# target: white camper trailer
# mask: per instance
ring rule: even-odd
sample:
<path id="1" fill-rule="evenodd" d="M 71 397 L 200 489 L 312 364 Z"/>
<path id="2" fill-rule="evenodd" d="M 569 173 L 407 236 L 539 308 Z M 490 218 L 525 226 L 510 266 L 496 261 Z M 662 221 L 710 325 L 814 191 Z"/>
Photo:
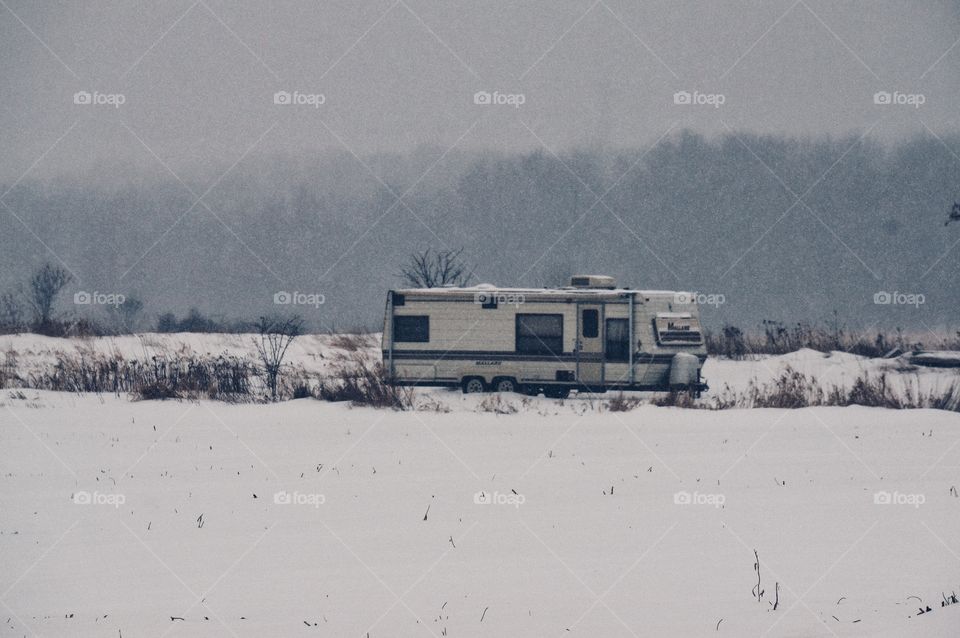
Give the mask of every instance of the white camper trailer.
<path id="1" fill-rule="evenodd" d="M 699 375 L 707 354 L 694 297 L 690 293 L 617 289 L 611 276 L 573 276 L 569 287 L 546 289 L 501 288 L 488 285 L 394 290 L 388 293 L 382 343 L 383 363 L 393 382 L 399 385 L 461 386 L 464 392 L 513 391 L 564 398 L 571 389 L 594 392 L 610 390 L 674 390 L 698 393 L 708 388 Z"/>

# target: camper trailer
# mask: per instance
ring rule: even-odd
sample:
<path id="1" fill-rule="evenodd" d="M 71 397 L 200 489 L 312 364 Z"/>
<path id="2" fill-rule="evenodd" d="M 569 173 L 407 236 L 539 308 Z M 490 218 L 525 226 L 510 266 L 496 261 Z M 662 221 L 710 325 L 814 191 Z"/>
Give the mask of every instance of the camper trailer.
<path id="1" fill-rule="evenodd" d="M 547 289 L 501 288 L 485 284 L 476 286 L 393 290 L 388 293 L 382 343 L 383 364 L 395 385 L 458 386 L 465 392 L 520 392 L 565 398 L 572 389 L 582 392 L 603 392 L 607 390 L 686 391 L 698 394 L 707 388 L 700 376 L 706 350 L 694 296 L 690 293 L 617 289 L 611 276 L 573 276 L 568 287 Z"/>

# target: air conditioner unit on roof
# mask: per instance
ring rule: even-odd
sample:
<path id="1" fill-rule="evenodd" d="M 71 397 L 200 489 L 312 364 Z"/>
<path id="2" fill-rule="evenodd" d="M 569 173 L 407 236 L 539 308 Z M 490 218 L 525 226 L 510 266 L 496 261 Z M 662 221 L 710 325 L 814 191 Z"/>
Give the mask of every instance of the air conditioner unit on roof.
<path id="1" fill-rule="evenodd" d="M 576 275 L 571 277 L 570 282 L 570 286 L 576 288 L 615 289 L 615 281 L 613 277 L 605 275 Z"/>

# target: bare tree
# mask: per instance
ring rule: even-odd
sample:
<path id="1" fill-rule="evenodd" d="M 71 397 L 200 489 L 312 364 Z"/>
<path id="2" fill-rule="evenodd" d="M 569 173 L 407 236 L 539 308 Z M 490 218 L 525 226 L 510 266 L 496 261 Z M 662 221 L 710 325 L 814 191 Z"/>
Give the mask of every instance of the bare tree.
<path id="1" fill-rule="evenodd" d="M 135 332 L 139 322 L 139 317 L 143 307 L 143 302 L 137 297 L 133 295 L 127 295 L 118 310 L 124 326 L 130 333 Z"/>
<path id="2" fill-rule="evenodd" d="M 19 293 L 7 292 L 0 295 L 0 331 L 18 332 L 24 328 L 24 309 L 21 302 L 22 296 L 22 288 Z"/>
<path id="3" fill-rule="evenodd" d="M 448 285 L 461 286 L 465 285 L 472 275 L 461 257 L 463 248 L 433 252 L 429 249 L 412 254 L 407 265 L 402 268 L 401 274 L 406 284 L 414 288 L 430 288 Z"/>
<path id="4" fill-rule="evenodd" d="M 271 400 L 276 402 L 278 393 L 278 380 L 284 357 L 289 347 L 302 332 L 303 326 L 303 321 L 298 315 L 286 318 L 262 316 L 257 323 L 259 336 L 253 340 L 260 359 L 264 366 L 271 395 Z"/>
<path id="5" fill-rule="evenodd" d="M 30 288 L 28 299 L 34 313 L 34 328 L 41 332 L 50 325 L 54 305 L 58 296 L 65 286 L 72 282 L 72 277 L 66 269 L 48 262 L 39 268 L 33 275 L 30 281 Z"/>
<path id="6" fill-rule="evenodd" d="M 140 317 L 143 307 L 143 302 L 136 296 L 132 294 L 123 296 L 123 301 L 118 305 L 108 307 L 108 313 L 110 314 L 113 326 L 116 331 L 122 334 L 131 334 L 135 332 L 139 324 Z"/>

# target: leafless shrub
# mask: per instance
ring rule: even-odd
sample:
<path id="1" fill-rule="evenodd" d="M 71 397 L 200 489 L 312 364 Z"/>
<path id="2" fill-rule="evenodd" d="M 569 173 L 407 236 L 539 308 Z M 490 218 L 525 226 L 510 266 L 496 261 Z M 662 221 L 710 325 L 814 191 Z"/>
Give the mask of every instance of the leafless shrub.
<path id="1" fill-rule="evenodd" d="M 349 401 L 354 405 L 387 408 L 398 410 L 407 410 L 413 407 L 413 392 L 411 388 L 393 385 L 385 368 L 380 362 L 370 362 L 356 353 L 350 360 L 339 365 L 334 372 L 334 377 L 321 383 L 317 393 L 319 399 L 329 401 Z"/>
<path id="2" fill-rule="evenodd" d="M 286 352 L 295 339 L 302 333 L 303 321 L 300 317 L 295 316 L 287 318 L 273 317 L 261 317 L 258 322 L 258 337 L 253 339 L 258 355 L 263 366 L 271 396 L 271 400 L 276 401 L 278 397 L 278 379 Z"/>
<path id="3" fill-rule="evenodd" d="M 816 380 L 809 377 L 787 365 L 773 382 L 760 388 L 752 383 L 748 390 L 748 394 L 753 407 L 768 408 L 782 408 L 795 409 L 815 405 L 824 405 L 824 393 Z"/>
<path id="4" fill-rule="evenodd" d="M 846 397 L 846 404 L 851 404 L 898 409 L 902 409 L 906 407 L 918 407 L 920 406 L 909 385 L 904 391 L 904 397 L 897 396 L 887 382 L 887 375 L 882 373 L 879 377 L 872 379 L 868 376 L 858 377 Z"/>
<path id="5" fill-rule="evenodd" d="M 956 412 L 960 412 L 960 384 L 955 384 L 946 390 L 938 392 L 932 391 L 926 399 L 927 403 L 926 407 Z"/>
<path id="6" fill-rule="evenodd" d="M 145 383 L 132 392 L 135 398 L 139 400 L 161 400 L 178 399 L 182 398 L 181 394 L 166 380 L 159 380 Z"/>
<path id="7" fill-rule="evenodd" d="M 619 392 L 616 396 L 606 402 L 606 409 L 612 412 L 627 412 L 634 409 L 643 403 L 641 398 L 634 396 L 626 396 L 623 392 Z"/>
<path id="8" fill-rule="evenodd" d="M 519 411 L 519 407 L 514 403 L 503 399 L 499 393 L 493 393 L 488 395 L 477 405 L 477 410 L 481 412 L 487 412 L 504 415 L 509 414 L 514 414 Z"/>
<path id="9" fill-rule="evenodd" d="M 688 392 L 671 392 L 661 396 L 656 397 L 650 402 L 654 405 L 662 407 L 675 407 L 691 409 L 697 409 L 707 407 L 702 404 L 697 402 Z"/>
<path id="10" fill-rule="evenodd" d="M 315 389 L 316 383 L 311 381 L 311 376 L 302 366 L 295 368 L 291 367 L 279 380 L 278 385 L 278 396 L 282 399 L 299 399 L 315 397 Z"/>
<path id="11" fill-rule="evenodd" d="M 416 411 L 433 412 L 446 414 L 451 412 L 450 406 L 434 398 L 427 398 L 417 402 L 415 407 Z"/>
<path id="12" fill-rule="evenodd" d="M 725 325 L 718 333 L 711 330 L 705 331 L 705 340 L 708 353 L 712 355 L 717 355 L 724 356 L 735 359 L 741 359 L 751 351 L 747 343 L 747 338 L 741 329 L 735 326 L 729 325 Z"/>
<path id="13" fill-rule="evenodd" d="M 314 395 L 309 385 L 299 384 L 294 386 L 292 391 L 291 398 L 296 400 L 297 399 L 312 398 Z"/>
<path id="14" fill-rule="evenodd" d="M 30 375 L 22 382 L 27 388 L 84 393 L 128 393 L 135 398 L 209 398 L 231 401 L 250 401 L 259 398 L 254 381 L 257 374 L 256 366 L 250 360 L 226 355 L 215 357 L 181 356 L 155 356 L 148 360 L 128 360 L 115 356 L 107 356 L 89 352 L 81 352 L 75 355 L 60 353 L 57 364 L 50 370 Z"/>

